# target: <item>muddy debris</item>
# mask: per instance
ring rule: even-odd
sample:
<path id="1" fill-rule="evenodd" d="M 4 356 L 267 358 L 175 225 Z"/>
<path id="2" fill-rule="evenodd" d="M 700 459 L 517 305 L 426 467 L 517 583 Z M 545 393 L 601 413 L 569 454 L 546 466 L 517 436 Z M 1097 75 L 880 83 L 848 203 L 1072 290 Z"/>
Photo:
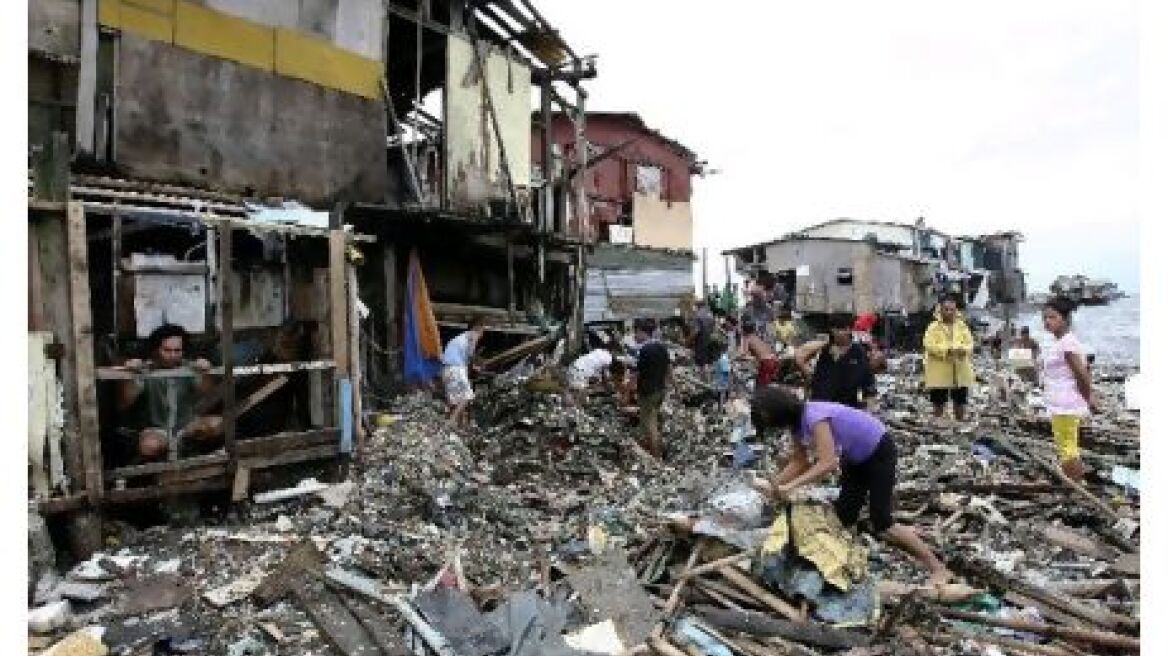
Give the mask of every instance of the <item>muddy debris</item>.
<path id="1" fill-rule="evenodd" d="M 751 490 L 750 480 L 783 460 L 781 448 L 753 433 L 744 401 L 718 405 L 699 371 L 677 358 L 675 384 L 661 413 L 666 455 L 661 462 L 634 454 L 635 421 L 600 387 L 577 405 L 562 395 L 562 371 L 533 367 L 480 385 L 473 408 L 477 428 L 461 431 L 448 428 L 442 402 L 422 392 L 397 398 L 340 484 L 309 480 L 282 490 L 269 490 L 198 526 L 120 530 L 115 547 L 46 582 L 30 623 L 50 646 L 88 627 L 101 627 L 73 641 L 96 641 L 111 654 L 182 653 L 183 645 L 197 645 L 202 654 L 403 654 L 409 651 L 466 655 L 622 653 L 710 654 L 929 653 L 1111 653 L 1136 651 L 1139 644 L 1139 422 L 1122 397 L 1132 370 L 1095 371 L 1104 413 L 1094 418 L 1081 441 L 1088 473 L 1081 487 L 1060 479 L 1035 387 L 1004 364 L 978 361 L 979 378 L 965 423 L 934 419 L 920 384 L 919 357 L 894 358 L 880 379 L 880 413 L 901 451 L 896 518 L 918 528 L 960 580 L 939 588 L 926 585 L 924 571 L 866 532 L 842 529 L 829 506 L 839 489 L 828 483 L 779 508 Z"/>

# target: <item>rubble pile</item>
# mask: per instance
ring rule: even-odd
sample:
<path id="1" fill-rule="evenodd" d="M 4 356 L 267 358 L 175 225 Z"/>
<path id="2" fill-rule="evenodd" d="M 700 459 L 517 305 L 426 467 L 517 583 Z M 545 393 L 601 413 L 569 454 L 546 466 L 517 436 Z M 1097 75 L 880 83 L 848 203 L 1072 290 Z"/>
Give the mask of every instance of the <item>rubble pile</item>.
<path id="1" fill-rule="evenodd" d="M 1095 372 L 1105 412 L 1094 419 L 1082 442 L 1089 475 L 1082 486 L 1062 478 L 1031 385 L 996 363 L 978 362 L 982 377 L 964 424 L 934 419 L 919 386 L 918 361 L 911 356 L 892 361 L 890 372 L 880 377 L 881 415 L 894 434 L 900 454 L 897 520 L 917 527 L 961 580 L 940 588 L 924 585 L 924 571 L 865 532 L 844 531 L 828 505 L 839 489 L 828 485 L 810 490 L 789 505 L 774 506 L 750 488 L 751 477 L 769 470 L 781 449 L 760 445 L 741 401 L 718 407 L 696 370 L 681 364 L 662 414 L 667 453 L 658 463 L 634 447 L 635 422 L 602 390 L 576 405 L 563 396 L 555 375 L 505 377 L 480 387 L 473 409 L 478 428 L 461 432 L 446 427 L 443 403 L 423 393 L 398 398 L 345 479 L 262 493 L 199 527 L 116 531 L 106 551 L 62 576 L 41 576 L 29 626 L 42 647 L 64 638 L 102 643 L 114 654 L 572 654 L 594 653 L 729 654 L 1070 654 L 1138 651 L 1139 617 L 1139 414 L 1125 409 L 1123 384 L 1132 371 Z"/>

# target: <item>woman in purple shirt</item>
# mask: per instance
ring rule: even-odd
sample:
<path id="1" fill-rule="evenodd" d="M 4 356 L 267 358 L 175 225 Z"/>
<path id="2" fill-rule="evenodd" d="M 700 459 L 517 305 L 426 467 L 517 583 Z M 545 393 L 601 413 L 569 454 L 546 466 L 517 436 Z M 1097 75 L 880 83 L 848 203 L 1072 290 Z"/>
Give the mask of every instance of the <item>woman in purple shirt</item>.
<path id="1" fill-rule="evenodd" d="M 827 477 L 839 466 L 842 470 L 840 495 L 834 507 L 843 526 L 855 525 L 866 498 L 870 497 L 870 514 L 874 531 L 878 536 L 905 551 L 930 571 L 929 583 L 942 584 L 951 579 L 951 573 L 911 527 L 894 522 L 892 495 L 896 477 L 897 453 L 895 444 L 880 421 L 869 413 L 836 403 L 811 401 L 804 402 L 787 390 L 774 386 L 766 386 L 757 391 L 752 403 L 752 420 L 757 430 L 776 429 L 789 431 L 792 436 L 792 458 L 763 487 L 775 498 L 787 498 L 795 489 L 815 483 Z M 810 452 L 815 454 L 815 462 L 811 463 Z"/>

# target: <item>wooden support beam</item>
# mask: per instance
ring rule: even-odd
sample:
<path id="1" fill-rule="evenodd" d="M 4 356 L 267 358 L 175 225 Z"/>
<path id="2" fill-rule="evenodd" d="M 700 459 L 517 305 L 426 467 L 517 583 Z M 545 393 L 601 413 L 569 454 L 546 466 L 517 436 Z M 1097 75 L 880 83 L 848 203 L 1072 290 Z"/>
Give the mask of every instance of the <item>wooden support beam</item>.
<path id="1" fill-rule="evenodd" d="M 332 358 L 335 363 L 335 373 L 338 378 L 348 377 L 350 369 L 350 356 L 348 346 L 348 297 L 345 289 L 346 281 L 344 230 L 335 229 L 330 232 L 329 241 L 329 303 L 330 333 L 332 345 Z"/>
<path id="2" fill-rule="evenodd" d="M 938 606 L 937 611 L 942 617 L 997 627 L 1007 628 L 1043 636 L 1067 639 L 1067 640 L 1138 653 L 1140 649 L 1140 639 L 1109 632 L 1080 629 L 1047 624 L 1021 619 L 1006 619 L 979 613 L 967 612 Z"/>
<path id="3" fill-rule="evenodd" d="M 85 213 L 80 203 L 69 203 L 66 219 L 68 251 L 67 265 L 69 276 L 69 289 L 75 382 L 77 397 L 77 423 L 78 439 L 84 465 L 85 486 L 91 502 L 96 506 L 100 501 L 103 489 L 95 372 L 93 331 L 89 279 L 88 250 Z"/>
<path id="4" fill-rule="evenodd" d="M 221 360 L 224 369 L 222 426 L 225 450 L 232 470 L 236 460 L 235 446 L 236 416 L 237 412 L 235 394 L 234 367 L 234 316 L 233 283 L 234 277 L 232 268 L 233 252 L 233 231 L 230 226 L 222 226 L 219 233 L 219 266 L 218 275 Z"/>
<path id="5" fill-rule="evenodd" d="M 366 437 L 362 419 L 363 415 L 362 383 L 364 375 L 360 344 L 360 327 L 358 285 L 355 267 L 351 264 L 346 266 L 347 290 L 346 302 L 348 325 L 348 343 L 349 361 L 352 391 L 352 421 L 357 453 L 362 454 Z"/>
<path id="6" fill-rule="evenodd" d="M 696 606 L 692 610 L 706 621 L 721 630 L 740 632 L 762 637 L 781 637 L 810 645 L 838 650 L 866 646 L 870 640 L 864 634 L 837 629 L 812 623 L 802 623 L 778 619 L 765 614 L 751 611 L 743 612 L 731 611 L 711 606 Z"/>

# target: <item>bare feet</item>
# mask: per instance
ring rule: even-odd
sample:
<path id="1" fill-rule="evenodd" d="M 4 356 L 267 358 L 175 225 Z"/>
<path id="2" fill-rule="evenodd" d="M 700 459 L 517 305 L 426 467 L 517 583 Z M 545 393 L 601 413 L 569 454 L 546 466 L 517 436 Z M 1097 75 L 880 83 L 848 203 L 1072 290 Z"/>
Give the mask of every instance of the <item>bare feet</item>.
<path id="1" fill-rule="evenodd" d="M 1085 469 L 1081 460 L 1077 458 L 1063 461 L 1061 467 L 1064 473 L 1071 479 L 1076 482 L 1082 482 L 1085 474 Z"/>

